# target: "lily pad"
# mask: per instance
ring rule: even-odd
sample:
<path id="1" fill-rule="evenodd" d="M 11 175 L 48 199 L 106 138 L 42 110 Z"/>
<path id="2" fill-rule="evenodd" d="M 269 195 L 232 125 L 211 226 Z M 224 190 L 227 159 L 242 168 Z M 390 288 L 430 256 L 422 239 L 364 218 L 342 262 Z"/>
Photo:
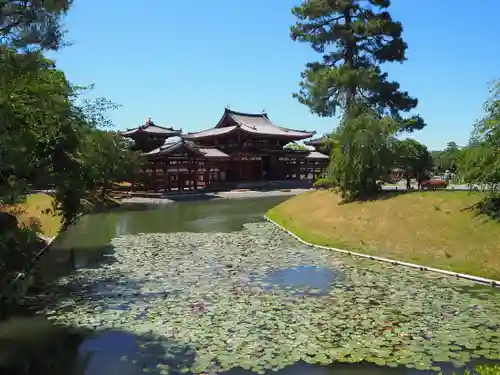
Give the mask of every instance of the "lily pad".
<path id="1" fill-rule="evenodd" d="M 463 365 L 473 357 L 500 358 L 500 294 L 485 288 L 480 294 L 468 292 L 469 282 L 336 254 L 329 251 L 307 247 L 267 223 L 253 223 L 236 233 L 155 233 L 119 236 L 111 241 L 117 262 L 99 268 L 83 269 L 58 281 L 52 294 L 41 297 L 39 310 L 49 312 L 56 324 L 92 329 L 106 330 L 118 326 L 123 330 L 152 336 L 151 342 L 137 345 L 137 362 L 147 358 L 152 344 L 164 345 L 165 351 L 156 355 L 161 363 L 169 363 L 159 371 L 217 372 L 238 367 L 260 373 L 270 370 L 275 371 L 302 360 L 315 365 L 327 365 L 333 361 L 355 363 L 366 361 L 380 366 L 395 367 L 400 365 L 423 370 L 435 370 L 434 364 L 444 362 Z M 300 269 L 306 267 L 311 277 L 327 276 L 327 282 L 318 286 L 307 282 L 299 285 L 287 279 L 277 287 L 271 276 L 279 274 L 280 270 Z M 61 298 L 57 288 L 71 283 L 80 287 L 71 297 L 71 303 Z"/>

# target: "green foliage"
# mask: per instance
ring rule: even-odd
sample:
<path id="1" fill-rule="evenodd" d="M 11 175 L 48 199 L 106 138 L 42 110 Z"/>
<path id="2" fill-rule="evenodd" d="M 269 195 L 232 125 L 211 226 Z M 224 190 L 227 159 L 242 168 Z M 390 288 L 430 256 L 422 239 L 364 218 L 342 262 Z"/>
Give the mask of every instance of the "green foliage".
<path id="1" fill-rule="evenodd" d="M 475 368 L 475 372 L 479 375 L 500 375 L 500 366 L 496 365 L 491 366 L 485 365 L 480 365 Z M 465 370 L 464 375 L 471 375 L 471 373 L 469 370 Z M 442 375 L 442 373 L 438 374 Z"/>
<path id="2" fill-rule="evenodd" d="M 428 165 L 430 161 L 427 151 L 407 142 L 395 143 L 394 135 L 399 132 L 420 130 L 426 125 L 420 116 L 403 117 L 402 113 L 415 109 L 419 101 L 400 89 L 399 83 L 388 79 L 388 75 L 381 70 L 381 65 L 390 62 L 402 62 L 406 60 L 405 54 L 407 46 L 402 37 L 402 23 L 393 20 L 389 12 L 390 0 L 335 0 L 304 0 L 302 4 L 292 9 L 298 21 L 291 29 L 292 39 L 310 44 L 314 50 L 322 55 L 322 61 L 309 63 L 303 73 L 299 92 L 294 96 L 302 103 L 308 106 L 312 112 L 324 116 L 335 116 L 340 109 L 344 112 L 342 124 L 330 138 L 329 144 L 332 150 L 328 178 L 346 200 L 356 199 L 379 190 L 378 180 L 383 179 L 394 163 L 403 164 L 413 171 Z"/>
<path id="3" fill-rule="evenodd" d="M 302 4 L 291 9 L 298 21 L 291 29 L 292 39 L 310 44 L 315 51 L 322 54 L 322 61 L 309 63 L 302 74 L 301 89 L 295 96 L 302 103 L 321 116 L 334 116 L 340 108 L 350 113 L 355 103 L 366 105 L 377 110 L 379 116 L 390 115 L 398 121 L 398 129 L 402 131 L 410 131 L 422 129 L 425 125 L 422 119 L 418 116 L 403 119 L 399 113 L 413 110 L 417 105 L 417 99 L 410 97 L 408 93 L 400 90 L 399 83 L 389 80 L 387 74 L 380 69 L 381 64 L 389 62 L 403 62 L 406 58 L 405 54 L 407 46 L 402 37 L 403 28 L 400 22 L 394 21 L 387 10 L 390 5 L 390 0 L 370 0 L 363 2 L 356 0 L 305 0 Z"/>
<path id="4" fill-rule="evenodd" d="M 18 0 L 0 0 L 0 44 L 19 49 L 58 49 L 61 44 L 61 40 L 64 33 L 61 27 L 60 21 L 62 16 L 64 16 L 72 4 L 72 0 L 32 0 L 28 1 Z"/>
<path id="5" fill-rule="evenodd" d="M 443 171 L 448 170 L 456 172 L 458 168 L 459 161 L 463 154 L 463 150 L 459 148 L 455 142 L 448 142 L 448 143 L 445 149 L 440 151 L 434 151 L 430 154 L 432 154 L 433 164 L 438 171 Z"/>
<path id="6" fill-rule="evenodd" d="M 426 146 L 413 139 L 405 139 L 403 140 L 394 140 L 393 144 L 394 160 L 396 166 L 405 170 L 405 178 L 409 179 L 411 178 L 415 178 L 420 174 L 432 167 L 432 158 Z"/>
<path id="7" fill-rule="evenodd" d="M 0 228 L 0 303 L 5 299 L 9 299 L 17 297 L 15 292 L 11 290 L 10 285 L 20 272 L 23 272 L 26 266 L 40 249 L 43 245 L 37 237 L 36 232 L 38 229 L 38 223 L 34 222 L 29 227 L 17 228 Z"/>
<path id="8" fill-rule="evenodd" d="M 11 202 L 27 193 L 29 186 L 28 182 L 33 182 L 34 176 L 50 182 L 56 190 L 56 210 L 61 214 L 65 226 L 69 225 L 82 209 L 82 200 L 98 191 L 102 191 L 109 187 L 110 183 L 130 174 L 133 169 L 138 166 L 139 160 L 135 154 L 128 150 L 126 142 L 115 134 L 98 129 L 110 126 L 110 122 L 106 115 L 106 111 L 117 106 L 102 97 L 94 101 L 85 101 L 80 105 L 75 104 L 83 88 L 74 86 L 69 83 L 63 72 L 56 69 L 53 63 L 38 53 L 20 54 L 13 49 L 0 46 L 0 122 L 2 130 L 0 141 L 0 155 L 2 162 L 0 169 L 0 199 Z"/>
<path id="9" fill-rule="evenodd" d="M 341 125 L 336 135 L 336 146 L 332 148 L 331 160 L 328 170 L 328 178 L 346 201 L 354 200 L 377 192 L 380 188 L 378 180 L 387 173 L 389 168 L 393 163 L 394 156 L 392 147 L 393 137 L 397 129 L 397 123 L 390 117 L 379 118 L 375 111 L 366 109 L 357 116 L 351 119 L 345 119 Z"/>
<path id="10" fill-rule="evenodd" d="M 468 147 L 463 149 L 458 160 L 459 173 L 470 186 L 478 186 L 483 190 L 487 192 L 487 198 L 474 207 L 480 211 L 496 219 L 500 219 L 500 195 L 498 190 L 500 182 L 500 151 L 499 147 L 500 141 L 500 79 L 492 84 L 490 91 L 490 97 L 486 102 L 484 107 L 485 111 L 484 117 L 477 121 L 474 127 Z"/>
<path id="11" fill-rule="evenodd" d="M 114 183 L 129 179 L 132 174 L 142 166 L 142 159 L 139 154 L 130 150 L 130 145 L 127 139 L 114 132 L 99 130 L 95 130 L 89 134 L 88 141 L 84 157 L 87 173 L 87 190 L 92 191 L 101 190 L 104 194 Z"/>
<path id="12" fill-rule="evenodd" d="M 327 178 L 320 178 L 316 180 L 313 185 L 316 188 L 320 188 L 318 189 L 325 188 L 331 188 L 332 186 L 332 182 Z"/>
<path id="13" fill-rule="evenodd" d="M 69 114 L 69 102 L 70 88 L 63 73 L 54 69 L 52 62 L 37 53 L 23 54 L 18 54 L 15 50 L 0 46 L 0 125 L 3 133 L 0 139 L 0 155 L 2 162 L 0 169 L 0 197 L 20 195 L 26 192 L 27 186 L 26 182 L 35 171 L 53 171 L 52 162 L 62 155 L 53 153 L 54 142 L 65 134 L 66 120 Z"/>
<path id="14" fill-rule="evenodd" d="M 481 365 L 476 367 L 476 371 L 477 371 L 479 375 L 500 375 L 500 366 L 496 365 L 493 366 Z"/>
<path id="15" fill-rule="evenodd" d="M 309 150 L 307 147 L 301 144 L 299 144 L 295 142 L 291 142 L 284 146 L 284 149 L 287 149 L 301 151 L 305 151 Z"/>
<path id="16" fill-rule="evenodd" d="M 459 160 L 459 166 L 460 172 L 468 183 L 475 184 L 483 186 L 492 195 L 497 195 L 497 189 L 500 182 L 500 150 L 498 146 L 500 143 L 500 80 L 492 85 L 490 92 L 491 96 L 484 105 L 485 116 L 475 123 L 471 138 L 471 145 L 465 149 Z"/>

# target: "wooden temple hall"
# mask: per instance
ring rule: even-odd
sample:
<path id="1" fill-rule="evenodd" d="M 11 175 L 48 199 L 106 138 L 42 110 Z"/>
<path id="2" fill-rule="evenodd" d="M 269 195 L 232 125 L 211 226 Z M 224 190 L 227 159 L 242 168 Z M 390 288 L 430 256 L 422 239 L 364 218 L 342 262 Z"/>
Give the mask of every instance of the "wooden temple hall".
<path id="1" fill-rule="evenodd" d="M 119 133 L 132 139 L 136 150 L 140 150 L 147 159 L 146 167 L 142 173 L 135 175 L 132 189 L 159 192 L 193 190 L 209 187 L 237 185 L 275 181 L 294 180 L 313 181 L 323 174 L 328 164 L 328 156 L 314 150 L 294 150 L 283 147 L 289 143 L 309 138 L 315 135 L 314 131 L 296 130 L 280 127 L 273 123 L 266 113 L 254 114 L 237 112 L 226 108 L 220 120 L 213 128 L 185 134 L 179 129 L 158 126 L 149 119 L 145 124 Z"/>

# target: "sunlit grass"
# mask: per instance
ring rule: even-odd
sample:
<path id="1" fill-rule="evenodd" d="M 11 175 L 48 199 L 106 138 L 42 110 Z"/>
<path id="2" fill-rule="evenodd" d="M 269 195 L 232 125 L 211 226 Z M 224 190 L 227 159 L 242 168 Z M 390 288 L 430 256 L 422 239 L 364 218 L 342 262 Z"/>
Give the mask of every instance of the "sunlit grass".
<path id="1" fill-rule="evenodd" d="M 371 201 L 341 204 L 339 197 L 330 191 L 316 191 L 295 197 L 275 207 L 268 212 L 268 216 L 308 242 L 351 250 L 408 262 L 496 279 L 500 279 L 500 223 L 482 216 L 477 216 L 474 211 L 464 209 L 481 200 L 481 194 L 461 191 L 436 191 L 393 194 L 390 198 Z"/>
<path id="2" fill-rule="evenodd" d="M 26 201 L 20 204 L 12 205 L 5 205 L 0 207 L 0 211 L 11 213 L 17 217 L 18 221 L 21 226 L 39 226 L 40 233 L 46 236 L 52 237 L 57 234 L 61 227 L 60 216 L 54 216 L 53 212 L 46 213 L 46 210 L 52 208 L 53 197 L 44 193 L 35 193 L 27 196 Z"/>

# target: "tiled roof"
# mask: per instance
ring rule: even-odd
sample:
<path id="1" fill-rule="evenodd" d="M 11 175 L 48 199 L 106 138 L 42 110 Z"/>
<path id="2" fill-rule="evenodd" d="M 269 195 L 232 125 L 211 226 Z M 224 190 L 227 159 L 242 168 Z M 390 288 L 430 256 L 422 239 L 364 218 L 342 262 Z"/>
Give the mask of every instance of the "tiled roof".
<path id="1" fill-rule="evenodd" d="M 198 148 L 198 150 L 205 154 L 203 155 L 208 158 L 212 157 L 213 158 L 229 158 L 229 155 L 215 148 Z"/>
<path id="2" fill-rule="evenodd" d="M 314 146 L 319 146 L 323 145 L 324 142 L 328 140 L 328 136 L 324 135 L 326 136 L 324 136 L 320 138 L 313 139 L 309 141 L 303 142 L 307 145 Z"/>
<path id="3" fill-rule="evenodd" d="M 253 134 L 265 135 L 282 137 L 297 140 L 308 138 L 314 135 L 315 131 L 300 131 L 277 126 L 271 121 L 269 119 L 267 113 L 257 114 L 252 114 L 232 111 L 227 108 L 226 109 L 223 116 L 215 128 L 204 130 L 199 132 L 189 133 L 183 137 L 187 139 L 196 139 L 215 136 L 229 133 L 238 129 L 245 132 Z"/>
<path id="4" fill-rule="evenodd" d="M 229 158 L 229 156 L 223 152 L 215 148 L 201 147 L 190 141 L 181 139 L 180 137 L 173 137 L 166 140 L 165 144 L 158 148 L 144 154 L 145 156 L 152 155 L 166 155 L 174 153 L 180 149 L 184 147 L 195 153 L 196 153 L 200 156 L 210 158 Z"/>
<path id="5" fill-rule="evenodd" d="M 153 135 L 161 135 L 170 136 L 177 135 L 181 134 L 182 130 L 177 130 L 172 127 L 165 127 L 159 126 L 155 124 L 150 119 L 144 124 L 132 129 L 128 129 L 124 131 L 118 132 L 123 136 L 130 136 L 139 133 L 145 133 Z"/>
<path id="6" fill-rule="evenodd" d="M 316 151 L 312 151 L 305 157 L 308 159 L 318 159 L 325 160 L 329 159 L 329 156 L 326 155 Z"/>
<path id="7" fill-rule="evenodd" d="M 188 139 L 195 139 L 207 137 L 216 136 L 229 133 L 237 129 L 237 126 L 227 126 L 229 127 L 219 128 L 215 128 L 204 130 L 197 132 L 190 133 L 183 135 L 183 138 Z"/>

